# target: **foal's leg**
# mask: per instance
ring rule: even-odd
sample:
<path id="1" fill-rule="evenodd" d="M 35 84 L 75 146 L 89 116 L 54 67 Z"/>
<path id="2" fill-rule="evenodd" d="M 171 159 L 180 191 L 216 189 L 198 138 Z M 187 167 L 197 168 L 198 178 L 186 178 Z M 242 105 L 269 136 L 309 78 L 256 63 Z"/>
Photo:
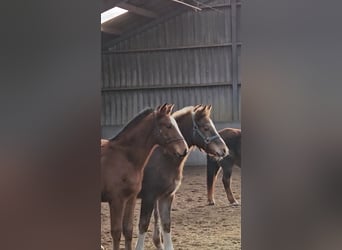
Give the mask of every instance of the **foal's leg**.
<path id="1" fill-rule="evenodd" d="M 220 166 L 217 161 L 212 159 L 208 156 L 207 157 L 207 193 L 208 203 L 209 205 L 213 205 L 215 204 L 214 195 L 215 182 L 216 182 L 218 171 L 220 168 Z"/>
<path id="2" fill-rule="evenodd" d="M 110 205 L 110 209 L 111 229 L 111 233 L 113 241 L 113 250 L 119 250 L 120 248 L 120 243 L 122 228 L 123 214 L 125 206 L 125 202 L 126 201 L 122 200 L 117 199 L 119 200 L 112 200 L 109 205 Z"/>
<path id="3" fill-rule="evenodd" d="M 235 198 L 232 192 L 231 187 L 231 178 L 234 161 L 230 158 L 228 158 L 221 162 L 221 163 L 223 171 L 222 181 L 224 186 L 227 197 L 229 202 L 233 205 L 237 205 L 239 204 L 237 200 Z"/>
<path id="4" fill-rule="evenodd" d="M 144 242 L 146 234 L 150 221 L 151 216 L 153 209 L 155 200 L 154 199 L 146 198 L 145 199 L 143 198 L 141 202 L 140 216 L 139 223 L 139 235 L 135 250 L 143 250 L 144 248 Z"/>
<path id="5" fill-rule="evenodd" d="M 128 250 L 132 250 L 132 246 L 133 228 L 134 210 L 136 202 L 136 196 L 134 196 L 128 200 L 125 208 L 123 220 L 123 234 L 125 238 L 125 249 Z"/>
<path id="6" fill-rule="evenodd" d="M 153 238 L 153 242 L 157 249 L 159 250 L 163 250 L 164 248 L 162 240 L 162 237 L 160 227 L 160 219 L 159 210 L 158 201 L 156 201 L 154 207 L 154 225 Z"/>
<path id="7" fill-rule="evenodd" d="M 164 197 L 159 200 L 159 210 L 160 216 L 163 232 L 163 237 L 165 250 L 174 250 L 171 238 L 171 208 L 174 197 L 174 194 L 170 196 Z"/>

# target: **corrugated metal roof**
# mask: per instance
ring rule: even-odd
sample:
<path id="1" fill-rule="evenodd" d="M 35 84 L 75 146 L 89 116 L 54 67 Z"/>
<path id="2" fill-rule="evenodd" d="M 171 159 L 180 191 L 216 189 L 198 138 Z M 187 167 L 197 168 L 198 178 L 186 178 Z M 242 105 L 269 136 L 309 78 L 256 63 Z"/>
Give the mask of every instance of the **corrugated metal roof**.
<path id="1" fill-rule="evenodd" d="M 116 40 L 122 36 L 152 22 L 155 22 L 168 16 L 176 15 L 191 8 L 175 2 L 171 0 L 124 0 L 126 1 L 118 0 L 101 0 L 101 12 L 107 10 L 116 6 L 128 9 L 128 12 L 108 22 L 101 25 L 102 41 L 102 47 L 105 49 Z M 198 0 L 184 0 L 182 1 L 191 5 L 201 7 L 211 2 L 216 2 L 218 1 Z"/>

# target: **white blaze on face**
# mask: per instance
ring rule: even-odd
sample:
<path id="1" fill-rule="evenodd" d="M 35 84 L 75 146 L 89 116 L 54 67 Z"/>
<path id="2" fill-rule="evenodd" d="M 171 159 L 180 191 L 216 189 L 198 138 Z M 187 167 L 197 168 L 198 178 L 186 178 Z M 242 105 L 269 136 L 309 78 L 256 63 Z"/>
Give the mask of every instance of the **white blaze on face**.
<path id="1" fill-rule="evenodd" d="M 178 133 L 179 133 L 182 138 L 183 138 L 183 136 L 179 129 L 178 125 L 176 121 L 173 117 L 170 117 L 171 123 L 176 129 Z"/>
<path id="2" fill-rule="evenodd" d="M 216 128 L 213 123 L 211 119 L 209 119 L 210 126 L 211 126 L 214 131 L 216 135 L 219 135 L 217 130 L 216 129 Z M 222 139 L 221 140 L 222 142 Z M 223 141 L 223 143 L 224 143 L 224 142 Z"/>
<path id="3" fill-rule="evenodd" d="M 174 250 L 171 238 L 171 233 L 168 233 L 164 231 L 163 233 L 164 245 L 164 249 L 167 250 Z"/>
<path id="4" fill-rule="evenodd" d="M 141 233 L 143 234 L 139 234 L 138 239 L 135 250 L 143 250 L 144 248 L 144 244 L 146 233 Z"/>
<path id="5" fill-rule="evenodd" d="M 225 145 L 225 143 L 221 137 L 220 136 L 217 130 L 216 129 L 216 128 L 213 123 L 211 119 L 209 121 L 211 126 L 212 126 L 213 129 L 216 135 L 218 135 L 221 142 Z M 227 149 L 229 153 L 229 149 L 227 147 Z"/>

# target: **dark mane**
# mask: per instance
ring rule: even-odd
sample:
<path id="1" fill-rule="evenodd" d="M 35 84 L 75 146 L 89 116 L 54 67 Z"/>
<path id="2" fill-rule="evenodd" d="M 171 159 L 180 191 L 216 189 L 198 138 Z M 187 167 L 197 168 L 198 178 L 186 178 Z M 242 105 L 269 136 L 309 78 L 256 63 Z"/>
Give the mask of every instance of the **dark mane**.
<path id="1" fill-rule="evenodd" d="M 147 108 L 142 111 L 126 124 L 126 126 L 122 129 L 121 130 L 118 134 L 113 137 L 109 139 L 110 141 L 114 140 L 118 138 L 127 130 L 134 126 L 138 123 L 148 115 L 152 113 L 155 110 L 152 108 Z"/>

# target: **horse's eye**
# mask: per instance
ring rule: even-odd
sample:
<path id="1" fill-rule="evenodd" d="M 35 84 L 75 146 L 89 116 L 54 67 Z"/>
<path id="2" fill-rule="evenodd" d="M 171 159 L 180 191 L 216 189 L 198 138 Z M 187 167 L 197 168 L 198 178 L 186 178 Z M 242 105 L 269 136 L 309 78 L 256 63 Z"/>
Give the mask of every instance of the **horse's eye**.
<path id="1" fill-rule="evenodd" d="M 205 131 L 209 131 L 209 127 L 205 126 L 204 129 Z"/>
<path id="2" fill-rule="evenodd" d="M 172 127 L 171 123 L 170 125 L 169 123 L 166 127 L 169 129 L 173 128 Z"/>

